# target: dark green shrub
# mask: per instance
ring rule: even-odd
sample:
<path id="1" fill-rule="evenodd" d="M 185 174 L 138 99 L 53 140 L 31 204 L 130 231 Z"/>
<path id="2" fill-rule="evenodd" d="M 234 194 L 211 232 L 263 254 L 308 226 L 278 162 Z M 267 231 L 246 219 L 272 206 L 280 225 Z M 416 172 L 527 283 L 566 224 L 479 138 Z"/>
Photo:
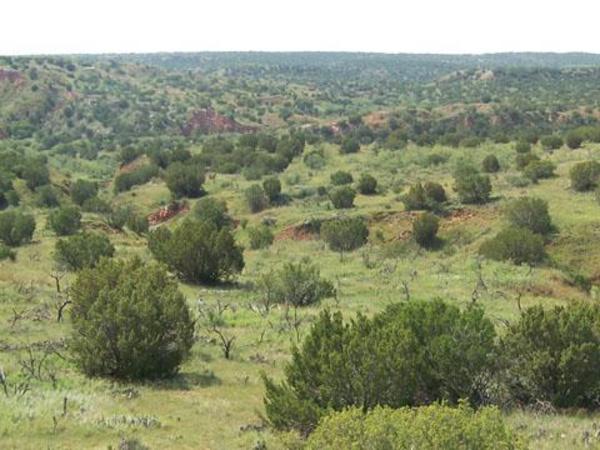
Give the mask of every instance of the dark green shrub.
<path id="1" fill-rule="evenodd" d="M 83 232 L 64 239 L 60 239 L 56 242 L 54 256 L 55 260 L 59 266 L 67 270 L 73 271 L 95 267 L 98 263 L 101 257 L 113 257 L 115 249 L 106 235 L 99 233 L 87 232 Z"/>
<path id="2" fill-rule="evenodd" d="M 528 142 L 523 140 L 519 140 L 515 145 L 515 149 L 518 154 L 525 154 L 530 153 L 531 149 L 531 144 Z"/>
<path id="3" fill-rule="evenodd" d="M 442 205 L 446 200 L 446 194 L 444 189 L 440 184 L 432 182 L 427 182 L 424 186 L 419 182 L 410 187 L 409 191 L 402 199 L 404 206 L 407 211 L 416 210 L 431 210 L 436 211 L 440 209 Z"/>
<path id="4" fill-rule="evenodd" d="M 536 264 L 542 262 L 546 257 L 544 246 L 543 238 L 527 229 L 514 227 L 510 227 L 505 229 L 492 238 L 484 242 L 478 252 L 487 258 L 500 261 L 508 261 L 518 265 L 525 263 L 530 264 Z"/>
<path id="5" fill-rule="evenodd" d="M 186 220 L 172 232 L 163 227 L 149 234 L 149 247 L 154 256 L 160 261 L 166 263 L 183 280 L 195 283 L 224 281 L 229 279 L 243 269 L 244 265 L 242 249 L 236 245 L 234 238 L 229 228 L 218 229 L 213 223 L 190 220 Z"/>
<path id="6" fill-rule="evenodd" d="M 219 229 L 231 226 L 233 223 L 231 218 L 228 214 L 228 209 L 225 201 L 219 200 L 211 196 L 207 196 L 198 200 L 193 209 L 193 213 L 196 218 L 201 221 L 207 221 L 215 225 Z"/>
<path id="7" fill-rule="evenodd" d="M 27 163 L 23 170 L 22 177 L 25 181 L 27 186 L 30 190 L 35 190 L 37 187 L 46 185 L 50 183 L 50 178 L 48 169 L 45 164 L 37 163 Z"/>
<path id="8" fill-rule="evenodd" d="M 343 154 L 357 153 L 360 149 L 360 144 L 356 139 L 351 137 L 346 137 L 343 141 L 340 148 L 340 152 Z"/>
<path id="9" fill-rule="evenodd" d="M 297 308 L 312 305 L 317 303 L 322 299 L 334 296 L 335 290 L 331 282 L 321 277 L 319 269 L 314 265 L 305 260 L 296 263 L 287 263 L 278 271 L 272 272 L 261 278 L 258 287 L 261 295 L 269 297 L 273 302 Z"/>
<path id="10" fill-rule="evenodd" d="M 253 213 L 257 213 L 265 209 L 268 205 L 268 199 L 265 194 L 263 189 L 259 184 L 254 184 L 246 189 L 244 192 L 245 197 L 249 210 Z"/>
<path id="11" fill-rule="evenodd" d="M 500 165 L 498 160 L 496 156 L 492 154 L 490 154 L 485 157 L 482 163 L 482 167 L 484 172 L 489 173 L 495 173 L 499 171 L 500 169 Z"/>
<path id="12" fill-rule="evenodd" d="M 329 197 L 335 209 L 346 209 L 354 207 L 354 199 L 356 195 L 356 191 L 352 188 L 348 186 L 342 186 L 332 190 L 329 194 Z"/>
<path id="13" fill-rule="evenodd" d="M 53 208 L 59 206 L 60 203 L 58 195 L 55 189 L 50 185 L 46 185 L 36 188 L 36 204 L 38 207 Z"/>
<path id="14" fill-rule="evenodd" d="M 600 164 L 596 161 L 587 161 L 579 163 L 572 167 L 570 172 L 571 186 L 575 191 L 582 192 L 591 190 L 596 187 L 600 178 Z"/>
<path id="15" fill-rule="evenodd" d="M 539 305 L 529 308 L 523 312 L 519 321 L 511 326 L 501 342 L 501 354 L 507 365 L 507 385 L 514 398 L 521 403 L 535 403 L 539 401 L 547 401 L 557 407 L 576 407 L 597 408 L 600 395 L 600 332 L 600 305 L 591 303 L 570 303 L 565 307 L 560 305 L 548 310 Z"/>
<path id="16" fill-rule="evenodd" d="M 548 210 L 548 203 L 542 199 L 523 197 L 519 199 L 511 201 L 507 206 L 505 212 L 505 216 L 511 225 L 518 228 L 525 228 L 534 233 L 544 235 L 550 233 L 553 229 L 552 222 Z"/>
<path id="17" fill-rule="evenodd" d="M 114 185 L 114 189 L 115 193 L 118 193 L 130 190 L 133 187 L 137 185 L 143 185 L 159 174 L 159 167 L 154 164 L 148 164 L 138 168 L 131 172 L 121 173 L 115 178 Z"/>
<path id="18" fill-rule="evenodd" d="M 126 224 L 128 219 L 132 212 L 130 207 L 125 206 L 123 207 L 119 207 L 109 212 L 105 217 L 108 225 L 112 228 L 118 230 L 122 230 Z"/>
<path id="19" fill-rule="evenodd" d="M 194 324 L 184 297 L 178 290 L 177 285 L 163 268 L 156 264 L 147 264 L 138 259 L 122 262 L 106 259 L 95 268 L 81 271 L 71 289 L 73 331 L 68 345 L 77 366 L 88 376 L 105 376 L 127 379 L 160 378 L 174 375 L 184 360 L 189 356 L 194 334 Z"/>
<path id="20" fill-rule="evenodd" d="M 578 132 L 574 131 L 572 131 L 567 134 L 565 138 L 565 141 L 567 145 L 570 149 L 576 149 L 580 148 L 584 140 L 584 138 L 582 134 Z"/>
<path id="21" fill-rule="evenodd" d="M 531 180 L 531 181 L 535 183 L 540 179 L 545 179 L 550 178 L 554 176 L 554 171 L 556 167 L 551 161 L 547 160 L 538 161 L 534 160 L 525 167 L 523 171 L 524 176 Z"/>
<path id="22" fill-rule="evenodd" d="M 446 193 L 442 185 L 434 182 L 426 182 L 423 187 L 426 201 L 428 208 L 424 209 L 430 209 L 434 210 L 439 209 L 439 205 L 447 201 Z"/>
<path id="23" fill-rule="evenodd" d="M 149 229 L 149 222 L 146 216 L 132 212 L 127 219 L 126 224 L 127 228 L 128 228 L 136 234 L 141 235 L 147 233 Z"/>
<path id="24" fill-rule="evenodd" d="M 425 165 L 429 167 L 432 166 L 437 166 L 445 163 L 448 161 L 449 157 L 448 155 L 439 153 L 432 153 L 427 156 L 425 163 Z"/>
<path id="25" fill-rule="evenodd" d="M 345 185 L 350 184 L 353 182 L 353 178 L 351 174 L 347 172 L 343 171 L 340 170 L 335 172 L 330 175 L 330 180 L 332 185 L 337 186 Z"/>
<path id="26" fill-rule="evenodd" d="M 81 213 L 78 207 L 72 206 L 64 206 L 50 212 L 48 216 L 48 226 L 59 236 L 71 235 L 77 232 L 81 226 Z"/>
<path id="27" fill-rule="evenodd" d="M 331 250 L 341 252 L 350 252 L 362 246 L 367 242 L 369 231 L 367 226 L 362 218 L 358 217 L 348 218 L 342 218 L 326 221 L 320 226 L 320 234 L 327 243 Z"/>
<path id="28" fill-rule="evenodd" d="M 34 216 L 13 210 L 0 213 L 0 241 L 1 241 L 8 246 L 18 246 L 31 240 L 36 225 L 35 223 Z"/>
<path id="29" fill-rule="evenodd" d="M 281 194 L 281 181 L 275 176 L 266 178 L 263 182 L 263 190 L 269 201 L 269 202 L 274 203 L 280 198 Z"/>
<path id="30" fill-rule="evenodd" d="M 95 198 L 98 192 L 98 187 L 96 183 L 87 180 L 79 179 L 71 186 L 70 191 L 71 198 L 75 204 L 82 206 L 87 200 Z"/>
<path id="31" fill-rule="evenodd" d="M 264 225 L 259 225 L 259 226 L 248 228 L 248 233 L 250 244 L 250 248 L 254 250 L 258 249 L 267 248 L 273 243 L 274 239 L 274 234 L 268 226 Z"/>
<path id="32" fill-rule="evenodd" d="M 358 182 L 357 188 L 360 193 L 364 195 L 372 195 L 376 193 L 377 187 L 377 182 L 376 178 L 369 174 L 362 174 Z"/>
<path id="33" fill-rule="evenodd" d="M 176 162 L 169 165 L 166 171 L 165 178 L 166 183 L 172 195 L 176 198 L 184 197 L 195 198 L 202 196 L 205 192 L 202 186 L 204 182 L 205 178 L 203 170 L 198 165 Z"/>
<path id="34" fill-rule="evenodd" d="M 522 170 L 530 164 L 530 163 L 540 161 L 540 158 L 536 155 L 532 153 L 528 152 L 530 153 L 521 153 L 516 155 L 515 162 L 516 166 L 518 170 Z"/>
<path id="35" fill-rule="evenodd" d="M 306 450 L 375 449 L 421 450 L 462 449 L 485 449 L 526 450 L 528 447 L 524 438 L 511 430 L 501 412 L 495 407 L 485 407 L 475 410 L 463 403 L 456 407 L 436 404 L 417 408 L 404 408 L 396 409 L 381 407 L 366 412 L 357 407 L 334 413 L 323 418 L 308 440 Z"/>
<path id="36" fill-rule="evenodd" d="M 455 189 L 462 203 L 471 204 L 479 204 L 488 203 L 492 189 L 490 180 L 488 176 L 479 174 L 476 169 L 468 166 L 464 166 L 456 171 L 454 175 L 455 183 Z"/>
<path id="37" fill-rule="evenodd" d="M 416 218 L 413 222 L 413 235 L 416 242 L 423 247 L 430 247 L 435 243 L 437 234 L 439 227 L 439 220 L 435 215 L 428 213 L 423 213 Z"/>
<path id="38" fill-rule="evenodd" d="M 558 149 L 562 147 L 564 143 L 562 138 L 556 135 L 550 135 L 542 137 L 540 141 L 542 146 L 545 150 L 554 150 Z"/>
<path id="39" fill-rule="evenodd" d="M 292 361 L 284 368 L 285 380 L 280 385 L 264 376 L 266 388 L 265 403 L 266 414 L 271 424 L 278 429 L 295 429 L 307 435 L 325 414 L 355 406 L 367 411 L 379 405 L 392 407 L 415 406 L 444 400 L 453 404 L 464 398 L 478 404 L 486 387 L 486 373 L 495 365 L 495 326 L 485 317 L 481 308 L 472 306 L 461 311 L 458 307 L 436 300 L 430 302 L 414 301 L 391 305 L 371 319 L 359 315 L 353 322 L 344 324 L 341 313 L 322 312 L 301 347 L 292 349 Z"/>
<path id="40" fill-rule="evenodd" d="M 7 259 L 11 259 L 9 260 L 14 261 L 16 260 L 16 252 L 6 245 L 2 243 L 0 243 L 0 261 Z"/>

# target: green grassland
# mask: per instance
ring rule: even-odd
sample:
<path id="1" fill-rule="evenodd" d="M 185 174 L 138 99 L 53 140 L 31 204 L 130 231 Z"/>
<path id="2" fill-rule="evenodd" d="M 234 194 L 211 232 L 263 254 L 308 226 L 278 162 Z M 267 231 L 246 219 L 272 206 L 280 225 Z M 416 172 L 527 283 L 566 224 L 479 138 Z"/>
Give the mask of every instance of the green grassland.
<path id="1" fill-rule="evenodd" d="M 231 215 L 248 228 L 268 218 L 275 220 L 276 241 L 265 250 L 244 250 L 245 270 L 233 284 L 210 287 L 182 284 L 181 288 L 195 313 L 200 305 L 227 304 L 225 333 L 236 337 L 231 360 L 224 359 L 216 336 L 200 326 L 192 356 L 174 379 L 160 382 L 130 383 L 84 377 L 73 368 L 63 342 L 70 332 L 68 318 L 58 323 L 56 318 L 60 295 L 56 294 L 52 253 L 56 236 L 45 227 L 46 211 L 35 208 L 23 185 L 23 205 L 36 213 L 37 228 L 32 243 L 18 248 L 16 261 L 0 261 L 0 364 L 12 388 L 18 385 L 23 367 L 40 367 L 27 389 L 0 396 L 0 448 L 41 449 L 117 448 L 121 439 L 135 439 L 152 449 L 210 449 L 259 448 L 284 448 L 298 442 L 294 436 L 278 434 L 264 427 L 261 372 L 279 378 L 293 346 L 305 335 L 320 308 L 340 310 L 348 318 L 359 312 L 370 315 L 392 302 L 439 297 L 462 307 L 473 301 L 482 304 L 499 331 L 518 316 L 520 309 L 534 304 L 553 305 L 600 295 L 594 288 L 589 295 L 573 286 L 563 268 L 592 278 L 600 276 L 600 208 L 593 194 L 574 193 L 569 187 L 568 169 L 579 160 L 600 159 L 600 145 L 588 144 L 576 151 L 563 148 L 549 155 L 536 147 L 534 151 L 557 164 L 557 177 L 524 187 L 513 187 L 511 181 L 516 175 L 513 144 L 484 144 L 476 148 L 416 147 L 392 151 L 364 145 L 358 154 L 341 155 L 336 144 L 316 144 L 324 150 L 326 165 L 320 170 L 309 169 L 298 156 L 281 176 L 284 192 L 293 198 L 289 204 L 250 215 L 241 192 L 252 183 L 237 175 L 218 175 L 204 185 L 209 194 L 226 200 Z M 478 246 L 503 226 L 502 209 L 507 200 L 524 195 L 545 198 L 558 233 L 547 249 L 554 264 L 533 269 L 478 259 Z M 314 194 L 319 186 L 328 186 L 331 172 L 346 169 L 357 179 L 364 172 L 377 177 L 381 191 L 375 196 L 357 196 L 354 208 L 343 213 L 366 217 L 371 231 L 368 246 L 342 256 L 329 250 L 323 241 L 298 233 L 295 227 L 312 218 L 324 218 L 342 214 L 332 209 L 329 199 Z M 282 307 L 261 315 L 260 298 L 252 286 L 258 275 L 280 267 L 284 262 L 309 258 L 337 288 L 337 297 L 301 311 L 299 331 L 292 330 Z M 597 426 L 600 415 L 581 412 L 531 410 L 505 411 L 510 423 L 531 439 L 532 449 L 600 448 Z M 435 250 L 422 250 L 410 241 L 411 222 L 416 214 L 404 211 L 400 196 L 416 181 L 440 181 L 450 195 L 449 211 L 440 224 L 441 247 Z M 492 177 L 494 201 L 481 207 L 460 205 L 452 189 L 452 167 L 462 158 L 479 165 L 486 155 L 496 154 L 503 169 Z M 104 181 L 102 196 L 112 197 L 111 181 L 117 166 L 109 153 L 94 161 L 50 159 L 55 185 L 68 173 L 71 178 L 88 177 Z M 169 192 L 162 181 L 156 180 L 111 198 L 114 204 L 129 205 L 146 214 L 169 201 Z M 127 231 L 108 233 L 119 258 L 135 254 L 150 261 L 145 239 Z M 104 227 L 100 215 L 85 213 L 84 229 Z M 433 153 L 448 155 L 447 163 L 428 167 L 427 156 Z M 236 228 L 236 238 L 247 247 L 247 234 L 244 225 Z M 44 360 L 43 346 L 50 343 L 56 349 Z M 63 291 L 74 277 L 68 273 L 60 280 Z M 178 216 L 165 226 L 173 226 L 184 217 Z"/>

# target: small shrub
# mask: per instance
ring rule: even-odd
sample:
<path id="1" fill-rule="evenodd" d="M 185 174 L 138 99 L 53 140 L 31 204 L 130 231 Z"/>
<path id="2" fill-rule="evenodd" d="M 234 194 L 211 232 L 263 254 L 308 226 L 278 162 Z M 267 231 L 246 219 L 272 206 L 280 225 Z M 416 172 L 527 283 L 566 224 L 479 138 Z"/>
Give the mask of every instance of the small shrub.
<path id="1" fill-rule="evenodd" d="M 36 226 L 34 218 L 32 215 L 27 214 L 17 211 L 8 211 L 0 213 L 0 239 L 5 245 L 13 247 L 31 241 L 32 236 Z"/>
<path id="2" fill-rule="evenodd" d="M 252 228 L 248 228 L 248 233 L 250 244 L 250 248 L 254 250 L 258 249 L 267 248 L 273 243 L 274 239 L 274 234 L 268 226 L 264 225 L 260 225 Z"/>
<path id="3" fill-rule="evenodd" d="M 550 135 L 542 137 L 540 141 L 542 146 L 545 150 L 554 150 L 558 149 L 562 147 L 564 143 L 562 138 L 556 135 Z"/>
<path id="4" fill-rule="evenodd" d="M 485 157 L 482 163 L 483 171 L 487 173 L 495 173 L 499 171 L 500 169 L 500 165 L 498 160 L 496 156 L 492 154 L 490 154 Z"/>
<path id="5" fill-rule="evenodd" d="M 523 197 L 509 203 L 505 211 L 505 215 L 508 221 L 512 226 L 520 228 L 525 228 L 534 233 L 544 235 L 550 233 L 553 229 L 552 222 L 548 210 L 548 203 L 542 199 Z"/>
<path id="6" fill-rule="evenodd" d="M 218 229 L 213 223 L 190 220 L 186 220 L 172 232 L 163 227 L 149 234 L 148 245 L 155 258 L 169 266 L 182 280 L 195 283 L 213 283 L 219 281 L 226 281 L 243 269 L 244 265 L 242 249 L 236 245 L 234 238 L 229 228 Z"/>
<path id="7" fill-rule="evenodd" d="M 266 178 L 263 182 L 263 190 L 268 199 L 270 203 L 275 203 L 280 198 L 281 194 L 281 181 L 275 176 Z"/>
<path id="8" fill-rule="evenodd" d="M 432 153 L 427 156 L 426 161 L 425 163 L 427 167 L 436 166 L 446 163 L 449 159 L 449 156 L 445 154 L 437 153 Z"/>
<path id="9" fill-rule="evenodd" d="M 334 296 L 335 290 L 332 284 L 328 280 L 321 278 L 319 269 L 314 265 L 305 260 L 297 263 L 286 263 L 280 270 L 273 272 L 262 278 L 259 284 L 259 290 L 262 290 L 261 295 L 269 295 L 275 303 L 283 304 L 294 307 L 302 307 L 312 305 L 317 303 L 322 299 Z"/>
<path id="10" fill-rule="evenodd" d="M 567 145 L 570 149 L 576 149 L 580 148 L 584 140 L 584 138 L 582 134 L 578 132 L 574 131 L 572 131 L 567 134 L 565 138 L 565 141 Z"/>
<path id="11" fill-rule="evenodd" d="M 58 195 L 55 189 L 50 185 L 47 185 L 36 188 L 36 192 L 37 196 L 36 200 L 36 204 L 38 207 L 51 208 L 57 207 L 60 203 Z"/>
<path id="12" fill-rule="evenodd" d="M 316 429 L 309 437 L 306 450 L 375 449 L 412 449 L 429 450 L 452 449 L 489 449 L 524 450 L 528 448 L 525 439 L 516 433 L 507 425 L 503 415 L 496 407 L 486 407 L 475 410 L 462 402 L 458 407 L 437 404 L 415 408 L 403 408 L 397 409 L 378 407 L 366 413 L 357 407 L 334 413 L 323 418 Z"/>
<path id="13" fill-rule="evenodd" d="M 410 187 L 409 191 L 402 199 L 404 206 L 407 211 L 416 210 L 430 210 L 435 211 L 439 210 L 444 202 L 446 202 L 446 194 L 444 189 L 440 184 L 432 182 L 428 182 L 423 185 L 420 182 Z"/>
<path id="14" fill-rule="evenodd" d="M 516 155 L 515 162 L 516 167 L 518 170 L 522 170 L 526 167 L 531 163 L 536 161 L 540 161 L 540 158 L 536 155 L 532 153 L 521 153 Z"/>
<path id="15" fill-rule="evenodd" d="M 111 212 L 111 208 L 110 204 L 106 201 L 97 197 L 93 197 L 88 199 L 84 202 L 81 209 L 85 212 L 101 214 L 107 214 Z"/>
<path id="16" fill-rule="evenodd" d="M 343 171 L 340 170 L 335 172 L 330 175 L 330 180 L 332 185 L 337 186 L 345 185 L 350 184 L 353 182 L 353 178 L 351 174 L 347 172 Z"/>
<path id="17" fill-rule="evenodd" d="M 249 210 L 253 213 L 257 213 L 265 209 L 268 205 L 268 200 L 266 196 L 262 187 L 258 184 L 254 184 L 245 190 L 244 193 Z"/>
<path id="18" fill-rule="evenodd" d="M 47 185 L 50 183 L 50 178 L 48 169 L 45 164 L 28 162 L 24 168 L 23 171 L 22 177 L 25 181 L 27 186 L 30 190 L 35 190 L 37 187 Z"/>
<path id="19" fill-rule="evenodd" d="M 96 266 L 102 257 L 113 257 L 115 249 L 106 235 L 100 233 L 86 232 L 81 233 L 64 239 L 59 239 L 55 245 L 54 259 L 60 267 L 68 270 L 75 271 Z"/>
<path id="20" fill-rule="evenodd" d="M 455 182 L 455 189 L 459 197 L 461 202 L 468 204 L 480 204 L 487 203 L 489 200 L 492 188 L 490 180 L 488 176 L 479 174 L 476 169 L 466 166 L 466 167 L 457 169 L 454 176 Z"/>
<path id="21" fill-rule="evenodd" d="M 146 183 L 159 174 L 159 167 L 155 164 L 148 164 L 143 166 L 142 166 L 133 171 L 119 174 L 115 179 L 114 184 L 114 192 L 117 194 L 128 190 L 137 185 L 141 185 Z"/>
<path id="22" fill-rule="evenodd" d="M 48 226 L 59 236 L 71 235 L 77 232 L 81 226 L 81 213 L 78 207 L 72 206 L 64 206 L 51 212 L 48 217 Z"/>
<path id="23" fill-rule="evenodd" d="M 530 264 L 536 264 L 541 262 L 547 257 L 544 248 L 544 243 L 542 237 L 524 228 L 510 227 L 505 229 L 492 238 L 484 242 L 479 249 L 479 253 L 489 259 L 501 261 L 509 261 L 517 265 L 525 263 Z"/>
<path id="24" fill-rule="evenodd" d="M 439 227 L 439 220 L 435 215 L 428 213 L 423 213 L 413 221 L 413 236 L 418 244 L 423 247 L 429 247 L 434 244 Z"/>
<path id="25" fill-rule="evenodd" d="M 342 154 L 346 154 L 357 153 L 360 149 L 360 144 L 356 139 L 351 137 L 346 137 L 343 141 L 340 147 L 340 151 Z"/>
<path id="26" fill-rule="evenodd" d="M 228 214 L 228 209 L 225 201 L 219 200 L 211 196 L 207 196 L 198 200 L 193 209 L 193 213 L 196 218 L 201 221 L 206 221 L 215 225 L 217 229 L 231 226 L 233 222 L 231 218 Z"/>
<path id="27" fill-rule="evenodd" d="M 343 186 L 335 189 L 330 192 L 329 197 L 335 209 L 346 209 L 354 207 L 354 200 L 356 195 L 356 191 L 352 188 L 348 186 Z"/>
<path id="28" fill-rule="evenodd" d="M 172 195 L 176 198 L 184 197 L 195 198 L 202 196 L 205 192 L 202 186 L 205 179 L 203 170 L 198 165 L 176 162 L 169 165 L 166 171 L 165 180 L 168 187 Z"/>
<path id="29" fill-rule="evenodd" d="M 136 234 L 141 235 L 147 233 L 149 229 L 149 222 L 146 216 L 139 214 L 135 213 L 131 213 L 127 219 L 126 224 L 127 228 L 128 228 Z"/>
<path id="30" fill-rule="evenodd" d="M 523 140 L 519 140 L 515 145 L 515 149 L 518 154 L 526 154 L 530 152 L 531 150 L 531 144 L 528 142 Z"/>
<path id="31" fill-rule="evenodd" d="M 107 376 L 126 379 L 161 378 L 174 375 L 190 353 L 194 338 L 194 324 L 184 297 L 178 290 L 177 285 L 163 268 L 156 264 L 145 264 L 139 259 L 132 259 L 124 263 L 106 259 L 93 269 L 86 269 L 80 272 L 71 289 L 73 330 L 69 346 L 77 366 L 88 376 Z"/>
<path id="32" fill-rule="evenodd" d="M 429 209 L 435 210 L 437 205 L 439 205 L 447 201 L 446 193 L 442 185 L 434 182 L 426 182 L 423 187 L 426 201 L 426 204 L 429 205 Z"/>
<path id="33" fill-rule="evenodd" d="M 87 180 L 79 179 L 71 186 L 70 191 L 71 198 L 75 204 L 82 206 L 87 200 L 95 198 L 98 192 L 98 187 L 96 183 Z"/>
<path id="34" fill-rule="evenodd" d="M 372 195 L 376 193 L 377 187 L 377 182 L 376 178 L 369 174 L 362 174 L 358 182 L 358 186 L 357 187 L 359 192 L 364 195 Z"/>
<path id="35" fill-rule="evenodd" d="M 363 219 L 358 216 L 353 218 L 343 218 L 326 221 L 320 226 L 320 234 L 327 243 L 331 250 L 341 252 L 350 252 L 362 246 L 367 242 L 369 231 Z"/>
<path id="36" fill-rule="evenodd" d="M 572 167 L 570 172 L 571 186 L 575 191 L 582 192 L 592 190 L 597 186 L 600 175 L 600 164 L 596 161 L 588 161 L 584 162 L 581 162 Z"/>
<path id="37" fill-rule="evenodd" d="M 574 407 L 597 408 L 600 391 L 600 379 L 598 375 L 600 360 L 600 308 L 599 304 L 571 302 L 566 306 L 559 306 L 549 309 L 539 306 L 530 307 L 522 313 L 519 321 L 510 326 L 506 336 L 502 339 L 500 352 L 507 365 L 507 385 L 514 398 L 521 403 L 534 403 L 540 401 L 546 401 L 560 408 Z"/>
<path id="38" fill-rule="evenodd" d="M 541 161 L 532 161 L 525 167 L 523 171 L 523 175 L 533 182 L 536 183 L 540 179 L 546 179 L 550 178 L 554 176 L 554 171 L 556 167 L 551 161 L 547 160 L 543 160 Z"/>

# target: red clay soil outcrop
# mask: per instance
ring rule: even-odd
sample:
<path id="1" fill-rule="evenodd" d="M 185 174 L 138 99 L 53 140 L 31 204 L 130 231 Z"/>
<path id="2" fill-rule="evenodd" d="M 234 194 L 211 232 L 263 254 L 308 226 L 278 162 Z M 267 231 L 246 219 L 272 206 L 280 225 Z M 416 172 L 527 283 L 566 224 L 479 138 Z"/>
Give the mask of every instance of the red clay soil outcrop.
<path id="1" fill-rule="evenodd" d="M 237 122 L 233 119 L 218 113 L 211 108 L 206 108 L 194 112 L 189 120 L 182 128 L 182 132 L 185 136 L 189 136 L 196 132 L 209 133 L 225 133 L 229 132 L 234 133 L 247 133 L 255 131 L 254 127 L 242 125 Z"/>
<path id="2" fill-rule="evenodd" d="M 150 226 L 157 225 L 164 222 L 181 213 L 189 212 L 189 207 L 186 202 L 171 202 L 171 203 L 158 209 L 158 210 L 152 213 L 148 217 L 148 221 Z"/>

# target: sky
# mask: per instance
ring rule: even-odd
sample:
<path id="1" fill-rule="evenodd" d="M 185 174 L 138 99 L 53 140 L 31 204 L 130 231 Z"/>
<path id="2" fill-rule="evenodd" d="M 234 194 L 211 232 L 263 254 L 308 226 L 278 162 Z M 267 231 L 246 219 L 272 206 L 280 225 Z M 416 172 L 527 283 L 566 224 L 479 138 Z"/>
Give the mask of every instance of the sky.
<path id="1" fill-rule="evenodd" d="M 351 51 L 397 53 L 479 53 L 531 51 L 569 52 L 578 51 L 600 53 L 600 40 L 597 35 L 600 2 L 595 0 L 343 0 L 107 0 L 4 0 L 0 11 L 0 55 L 37 54 L 159 52 L 180 51 Z"/>

